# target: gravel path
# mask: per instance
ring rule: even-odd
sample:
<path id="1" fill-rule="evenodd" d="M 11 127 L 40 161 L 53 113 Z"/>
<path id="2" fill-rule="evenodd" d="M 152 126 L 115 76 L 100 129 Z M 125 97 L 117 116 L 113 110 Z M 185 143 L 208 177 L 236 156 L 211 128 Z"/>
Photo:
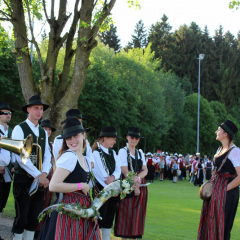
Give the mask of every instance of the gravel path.
<path id="1" fill-rule="evenodd" d="M 0 218 L 0 235 L 2 239 L 7 240 L 11 240 L 12 237 L 11 228 L 12 230 L 13 220 L 12 218 L 1 217 L 3 218 Z"/>

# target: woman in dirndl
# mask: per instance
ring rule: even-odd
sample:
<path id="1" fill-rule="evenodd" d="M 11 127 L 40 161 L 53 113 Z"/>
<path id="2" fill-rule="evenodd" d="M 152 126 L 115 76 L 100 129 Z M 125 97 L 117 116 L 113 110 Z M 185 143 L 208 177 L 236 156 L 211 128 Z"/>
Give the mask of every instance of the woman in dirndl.
<path id="1" fill-rule="evenodd" d="M 132 239 L 142 238 L 144 233 L 144 229 L 146 214 L 148 191 L 146 184 L 145 176 L 147 175 L 147 169 L 143 152 L 141 150 L 135 149 L 141 137 L 140 134 L 140 129 L 136 127 L 129 127 L 128 133 L 126 137 L 128 142 L 127 146 L 119 150 L 119 159 L 122 164 L 122 168 L 121 166 L 123 176 L 127 178 L 128 172 L 133 172 L 138 175 L 134 177 L 134 181 L 140 181 L 141 183 L 140 187 L 135 186 L 133 194 L 128 194 L 126 198 L 122 199 L 119 203 L 115 220 L 114 235 L 123 239 L 127 238 Z"/>
<path id="2" fill-rule="evenodd" d="M 205 200 L 203 203 L 198 234 L 198 240 L 204 240 L 208 239 L 215 240 L 229 240 L 231 231 L 236 213 L 239 200 L 240 169 L 240 150 L 233 142 L 235 135 L 238 131 L 238 129 L 232 121 L 228 120 L 223 123 L 218 125 L 217 135 L 216 140 L 220 141 L 222 145 L 217 151 L 214 157 L 214 164 L 217 171 L 212 177 L 214 184 L 214 189 L 210 200 Z M 218 170 L 222 164 L 220 171 Z"/>
<path id="3" fill-rule="evenodd" d="M 62 147 L 60 151 L 60 156 L 56 162 L 56 169 L 50 182 L 49 189 L 54 192 L 60 192 L 64 193 L 62 202 L 68 204 L 80 204 L 82 207 L 87 208 L 91 206 L 91 199 L 89 193 L 89 184 L 91 173 L 90 163 L 82 154 L 86 144 L 84 137 L 84 132 L 88 131 L 88 129 L 84 129 L 80 122 L 77 118 L 70 118 L 72 119 L 67 119 L 61 136 L 59 138 L 64 139 Z M 94 222 L 92 218 L 87 219 L 85 218 L 75 219 L 66 214 L 59 214 L 55 211 L 49 219 L 45 221 L 44 225 L 39 235 L 38 239 L 47 240 L 88 240 L 100 240 L 101 238 L 97 222 Z"/>

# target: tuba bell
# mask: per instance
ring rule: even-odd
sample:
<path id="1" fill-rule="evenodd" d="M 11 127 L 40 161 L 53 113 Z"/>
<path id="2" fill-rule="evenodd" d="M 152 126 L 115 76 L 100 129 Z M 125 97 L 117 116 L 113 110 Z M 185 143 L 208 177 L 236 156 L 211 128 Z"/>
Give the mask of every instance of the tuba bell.
<path id="1" fill-rule="evenodd" d="M 32 150 L 33 142 L 33 138 L 31 134 L 24 139 L 22 140 L 15 140 L 8 138 L 4 137 L 0 137 L 0 148 L 2 148 L 20 155 L 20 156 L 24 165 L 30 157 L 31 152 Z"/>

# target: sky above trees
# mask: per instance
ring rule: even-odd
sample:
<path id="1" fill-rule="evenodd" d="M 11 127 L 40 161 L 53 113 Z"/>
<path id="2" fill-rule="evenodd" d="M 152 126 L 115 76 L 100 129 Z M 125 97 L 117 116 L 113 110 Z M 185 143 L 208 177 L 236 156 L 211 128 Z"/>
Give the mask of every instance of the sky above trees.
<path id="1" fill-rule="evenodd" d="M 240 10 L 235 11 L 229 8 L 229 0 L 180 0 L 173 0 L 169 1 L 165 0 L 139 0 L 141 6 L 141 10 L 136 10 L 128 7 L 125 0 L 117 0 L 112 12 L 113 19 L 117 28 L 117 33 L 121 41 L 121 45 L 125 46 L 131 38 L 136 24 L 141 19 L 148 30 L 151 25 L 159 21 L 163 14 L 167 15 L 170 24 L 174 30 L 178 29 L 180 26 L 185 24 L 190 25 L 192 21 L 196 22 L 201 28 L 203 30 L 205 25 L 207 25 L 211 36 L 214 35 L 216 30 L 222 24 L 224 32 L 230 31 L 235 37 L 240 29 Z"/>

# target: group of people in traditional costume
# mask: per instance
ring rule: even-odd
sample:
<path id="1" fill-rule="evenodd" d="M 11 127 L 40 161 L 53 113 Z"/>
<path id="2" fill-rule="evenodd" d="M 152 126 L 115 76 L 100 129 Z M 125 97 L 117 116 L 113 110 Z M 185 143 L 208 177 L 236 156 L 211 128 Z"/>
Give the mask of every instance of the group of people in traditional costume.
<path id="1" fill-rule="evenodd" d="M 16 214 L 12 228 L 13 240 L 28 240 L 37 239 L 48 240 L 59 239 L 63 240 L 72 239 L 97 239 L 109 240 L 115 217 L 114 234 L 119 237 L 133 239 L 142 238 L 144 231 L 148 192 L 145 178 L 147 170 L 144 153 L 136 148 L 141 136 L 139 127 L 130 127 L 126 135 L 127 147 L 120 149 L 118 154 L 112 149 L 118 137 L 116 128 L 112 126 L 103 127 L 92 149 L 87 139 L 86 133 L 91 130 L 83 126 L 82 122 L 84 118 L 78 109 L 71 109 L 66 112 L 66 118 L 62 123 L 62 133 L 56 137 L 53 144 L 49 140 L 50 134 L 56 130 L 52 125 L 49 120 L 45 119 L 39 124 L 44 111 L 48 109 L 48 105 L 43 103 L 40 97 L 36 95 L 30 98 L 28 104 L 21 108 L 28 116 L 26 120 L 14 127 L 13 132 L 7 125 L 11 118 L 13 111 L 6 102 L 0 102 L 0 127 L 1 135 L 17 140 L 25 140 L 30 133 L 33 137 L 33 146 L 30 159 L 23 164 L 21 157 L 8 149 L 0 148 L 0 175 L 3 179 L 0 183 L 1 214 L 6 204 L 10 189 L 11 183 L 7 184 L 3 177 L 8 168 L 10 173 L 14 174 L 13 189 Z M 43 222 L 39 225 L 38 218 L 39 214 L 43 209 L 51 204 L 51 193 L 57 193 L 58 197 L 57 201 L 68 204 L 79 204 L 84 208 L 88 208 L 92 202 L 89 191 L 93 184 L 92 194 L 94 198 L 103 188 L 119 179 L 123 179 L 128 176 L 128 172 L 133 172 L 135 176 L 133 180 L 142 184 L 135 184 L 133 193 L 122 199 L 117 195 L 109 199 L 99 210 L 101 218 L 95 221 L 91 218 L 84 218 L 76 219 L 67 214 L 62 214 L 56 211 L 45 217 Z M 29 194 L 29 190 L 38 182 L 38 187 L 33 194 Z M 42 158 L 41 168 L 39 164 L 41 154 Z"/>
<path id="2" fill-rule="evenodd" d="M 42 120 L 42 127 L 38 124 L 44 112 L 49 106 L 43 103 L 39 96 L 32 96 L 27 104 L 21 108 L 28 116 L 26 120 L 11 129 L 8 125 L 14 112 L 6 102 L 0 102 L 0 135 L 17 140 L 23 140 L 31 133 L 34 143 L 30 158 L 26 163 L 22 162 L 20 156 L 4 148 L 0 148 L 0 219 L 7 201 L 11 185 L 12 177 L 14 173 L 13 190 L 16 214 L 12 228 L 13 240 L 31 240 L 35 238 L 47 240 L 58 239 L 64 240 L 71 239 L 98 239 L 109 240 L 115 217 L 114 235 L 123 239 L 132 239 L 143 238 L 148 194 L 145 178 L 151 168 L 147 167 L 144 153 L 136 148 L 141 138 L 140 129 L 136 127 L 130 127 L 126 136 L 127 146 L 119 150 L 118 154 L 112 149 L 118 137 L 116 128 L 111 126 L 102 128 L 98 139 L 91 148 L 85 134 L 91 129 L 84 127 L 82 123 L 83 117 L 78 109 L 70 109 L 66 114 L 66 118 L 62 123 L 62 133 L 56 137 L 53 146 L 49 141 L 50 134 L 56 130 L 51 124 L 49 120 Z M 217 151 L 213 160 L 217 172 L 212 173 L 211 161 L 206 160 L 206 179 L 213 179 L 214 189 L 210 200 L 204 200 L 202 208 L 198 233 L 198 240 L 215 239 L 229 240 L 239 201 L 240 169 L 240 150 L 233 142 L 238 131 L 236 126 L 232 121 L 228 120 L 218 126 L 216 140 L 220 141 L 222 145 Z M 109 199 L 100 209 L 100 214 L 102 218 L 97 221 L 85 218 L 76 219 L 66 214 L 61 214 L 56 211 L 46 218 L 43 225 L 39 225 L 38 216 L 42 209 L 52 203 L 50 195 L 54 192 L 62 196 L 61 202 L 68 204 L 78 204 L 87 209 L 92 201 L 89 192 L 92 183 L 94 187 L 92 191 L 93 196 L 97 195 L 103 188 L 117 180 L 127 178 L 129 171 L 135 174 L 134 181 L 142 184 L 134 186 L 134 191 L 121 200 L 117 195 Z M 197 173 L 195 177 L 202 172 L 200 164 L 197 160 L 194 166 Z M 28 193 L 35 182 L 39 182 L 39 186 L 33 194 Z M 172 168 L 175 174 L 179 167 L 177 161 L 173 161 Z M 153 161 L 147 155 L 149 166 L 153 166 Z M 159 162 L 159 169 L 164 168 L 165 164 Z M 91 171 L 96 179 L 91 181 Z M 42 157 L 42 164 L 39 166 L 40 156 Z M 164 179 L 161 174 L 160 180 Z"/>

